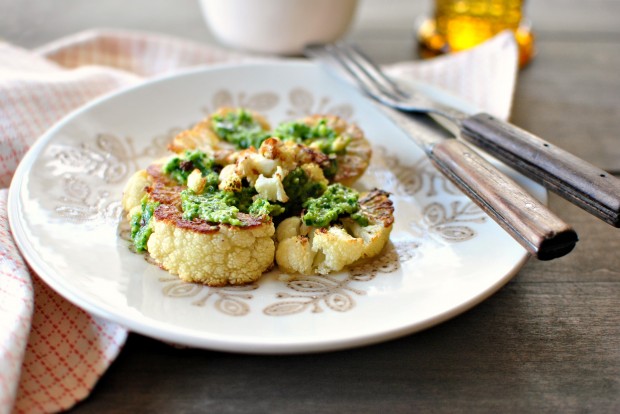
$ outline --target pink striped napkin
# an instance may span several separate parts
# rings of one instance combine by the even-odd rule
[[[13,241],[7,221],[7,190],[16,167],[32,143],[49,127],[69,112],[101,94],[140,82],[148,78],[191,66],[248,61],[255,58],[214,47],[158,35],[123,31],[90,31],[59,40],[36,50],[26,50],[0,42],[0,383],[0,413],[45,413],[66,410],[89,395],[94,385],[119,353],[128,333],[123,327],[90,315],[66,301],[42,283],[22,259]],[[508,118],[517,71],[517,50],[511,34],[502,34],[473,50],[424,62],[406,62],[386,67],[391,74],[436,84],[501,118]]]

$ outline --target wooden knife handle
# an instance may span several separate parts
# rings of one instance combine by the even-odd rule
[[[616,227],[620,227],[620,180],[603,170],[547,142],[536,136],[513,125],[495,118],[489,114],[481,113],[462,120],[461,130],[463,138],[508,164],[525,175],[595,216]]]
[[[437,168],[466,194],[532,254],[541,260],[549,260],[566,255],[574,248],[578,238],[574,230],[511,179],[504,175],[465,144],[454,139],[448,139],[435,144],[427,153]]]

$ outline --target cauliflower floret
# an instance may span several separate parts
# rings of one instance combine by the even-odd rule
[[[256,181],[255,188],[259,196],[270,201],[288,202],[289,198],[286,193],[282,182],[284,175],[282,168],[278,166],[275,173],[270,177],[268,178],[261,174]]]
[[[275,249],[273,237],[275,230],[272,221],[248,228],[222,225],[217,230],[210,232],[203,232],[177,226],[170,220],[158,218],[157,214],[153,219],[153,231],[147,243],[148,251],[153,259],[165,269],[188,282],[197,282],[212,286],[222,286],[228,284],[244,284],[253,282],[272,266]]]
[[[130,177],[123,190],[122,205],[124,211],[129,212],[135,207],[140,206],[142,199],[146,193],[146,189],[152,184],[150,177],[145,170],[139,170]]]
[[[291,171],[300,166],[313,163],[318,165],[329,166],[331,162],[328,156],[320,151],[298,143],[289,140],[283,141],[278,138],[272,137],[264,141],[258,149],[258,153],[266,159],[274,160],[287,172]]]
[[[326,179],[323,171],[317,164],[313,163],[302,164],[301,167],[308,176],[309,180],[322,183],[326,186],[329,184],[328,180]]]
[[[277,235],[278,245],[276,252],[276,260],[281,270],[292,273],[313,274],[327,274],[334,271],[339,271],[345,266],[354,262],[360,258],[364,249],[364,241],[360,238],[355,238],[348,234],[342,226],[335,225],[327,228],[319,228],[315,229],[310,227],[304,228],[299,217],[292,217],[283,221],[278,227]]]
[[[230,164],[225,166],[220,173],[219,178],[220,181],[218,187],[220,190],[227,191],[240,191],[242,187],[242,177],[237,174],[235,164]]]
[[[267,159],[273,160],[277,160],[278,164],[283,167],[286,171],[290,171],[297,167],[300,163],[300,154],[303,148],[301,145],[291,141],[282,141],[276,138],[270,138],[264,142],[259,149],[260,155]]]
[[[383,223],[373,224],[366,226],[362,226],[350,219],[343,219],[344,225],[348,233],[354,237],[363,240],[364,249],[360,258],[367,258],[375,256],[381,251],[389,239],[389,237],[391,230],[391,226],[385,227]]]
[[[323,154],[308,147],[291,141],[282,141],[277,138],[269,138],[261,144],[258,150],[252,148],[241,151],[236,155],[236,172],[239,176],[247,178],[249,182],[253,185],[261,174],[267,177],[271,177],[280,166],[284,176],[296,168],[308,164],[314,164],[316,167],[311,168],[314,175],[319,174],[315,169],[320,169],[319,164],[328,162],[328,157]],[[323,177],[322,169],[320,173]]]
[[[193,191],[194,193],[199,194],[203,191],[206,185],[206,178],[202,176],[202,172],[198,169],[194,169],[188,177],[187,183],[187,187]]]
[[[252,148],[247,150],[241,151],[241,152],[236,161],[236,167],[235,171],[238,176],[246,178],[251,185],[255,185],[256,181],[260,175],[264,175],[266,177],[270,177],[276,170],[279,164],[276,160],[269,159],[258,153],[255,149]]]
[[[344,228],[338,225],[334,225],[327,228],[314,229],[312,243],[312,250],[318,253],[314,259],[313,266],[319,274],[327,274],[333,271],[338,271],[350,264],[358,260],[362,255],[364,248],[364,243],[362,239],[356,238],[348,234]]]
[[[302,233],[301,227],[302,227],[302,220],[298,217],[289,217],[281,222],[278,226],[276,230],[276,239],[280,242],[286,240],[284,239],[293,238]],[[302,232],[307,235],[307,231],[305,228]]]
[[[283,220],[277,228],[276,233],[278,244],[276,251],[276,261],[282,271],[290,273],[315,274],[325,274],[341,270],[345,267],[361,259],[373,257],[379,254],[389,239],[393,223],[393,206],[386,193],[379,190],[373,190],[363,196],[360,200],[360,209],[369,220],[368,226],[362,226],[353,220],[346,218],[342,220],[343,225],[335,224],[325,228],[315,228],[305,226],[300,217],[293,217]]]
[[[325,177],[323,171],[316,162],[322,162],[326,160],[325,156],[304,146],[289,141],[283,142],[276,138],[270,138],[262,143],[258,151],[252,148],[240,152],[237,157],[234,168],[230,165],[225,167],[220,174],[220,189],[232,188],[229,184],[233,179],[239,182],[244,178],[255,188],[260,196],[271,201],[287,202],[289,198],[283,187],[283,179],[297,167],[301,167],[308,176],[310,180],[328,185],[328,181]]]
[[[316,253],[312,250],[312,246],[310,228],[303,223],[300,217],[289,217],[281,222],[276,229],[276,239],[278,243],[276,251],[276,261],[279,265],[281,270],[291,273],[314,274],[313,264]]]

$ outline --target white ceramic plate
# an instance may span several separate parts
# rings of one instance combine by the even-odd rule
[[[333,350],[373,343],[419,331],[454,316],[479,303],[505,284],[528,259],[525,250],[435,171],[418,148],[351,87],[340,82],[314,65],[304,61],[202,69],[154,81],[99,99],[68,116],[40,138],[19,166],[10,190],[9,219],[16,240],[26,260],[47,284],[76,305],[142,334],[185,345],[218,350],[254,353],[286,353]],[[145,260],[145,256],[131,253],[122,234],[120,199],[124,183],[135,170],[145,167],[155,157],[164,153],[166,144],[176,131],[188,127],[221,105],[247,106],[266,114],[272,124],[314,113],[336,113],[360,125],[374,145],[373,163],[359,185],[362,189],[377,186],[393,193],[397,217],[389,246],[380,258],[336,275],[290,278],[275,270],[251,286],[216,288],[184,283]],[[545,194],[542,188],[523,178],[515,177],[544,202]]]

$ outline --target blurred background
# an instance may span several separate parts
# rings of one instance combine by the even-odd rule
[[[609,135],[609,126],[617,121],[617,92],[620,87],[620,79],[617,75],[620,64],[620,0],[546,0],[542,1],[526,1],[525,16],[531,20],[536,40],[537,54],[532,63],[520,72],[511,119],[514,123],[534,132],[550,129],[565,148],[591,160],[598,159],[598,164],[605,169],[613,170],[617,164],[619,148],[615,139],[606,140],[597,145],[583,145],[584,137]],[[32,48],[80,31],[96,28],[118,28],[158,32],[190,39],[203,43],[218,44],[204,20],[199,0],[108,0],[96,3],[88,0],[0,0],[0,39],[27,48]],[[433,11],[433,0],[359,0],[355,17],[344,39],[360,43],[373,59],[383,64],[419,58],[416,33],[418,24]],[[540,111],[528,111],[532,107],[549,107],[558,107],[557,117]],[[567,123],[565,119],[587,119],[589,122]]]
[[[92,28],[121,28],[161,32],[202,42],[217,43],[204,23],[198,0],[109,0],[98,2],[83,0],[0,0],[0,38],[27,48],[34,47],[66,35]],[[346,37],[362,43],[374,52],[374,58],[385,63],[389,57],[400,56],[404,59],[417,57],[417,51],[415,34],[417,22],[432,11],[432,0],[360,0],[354,22]],[[586,31],[589,37],[603,38],[619,35],[620,0],[590,0],[586,2],[589,12],[589,23],[593,19],[599,22],[597,32],[592,34],[592,28],[583,22],[583,8],[567,7],[568,0],[527,1],[525,11],[532,23],[537,38],[549,42],[561,42]],[[393,22],[389,28],[384,27],[386,21]]]

